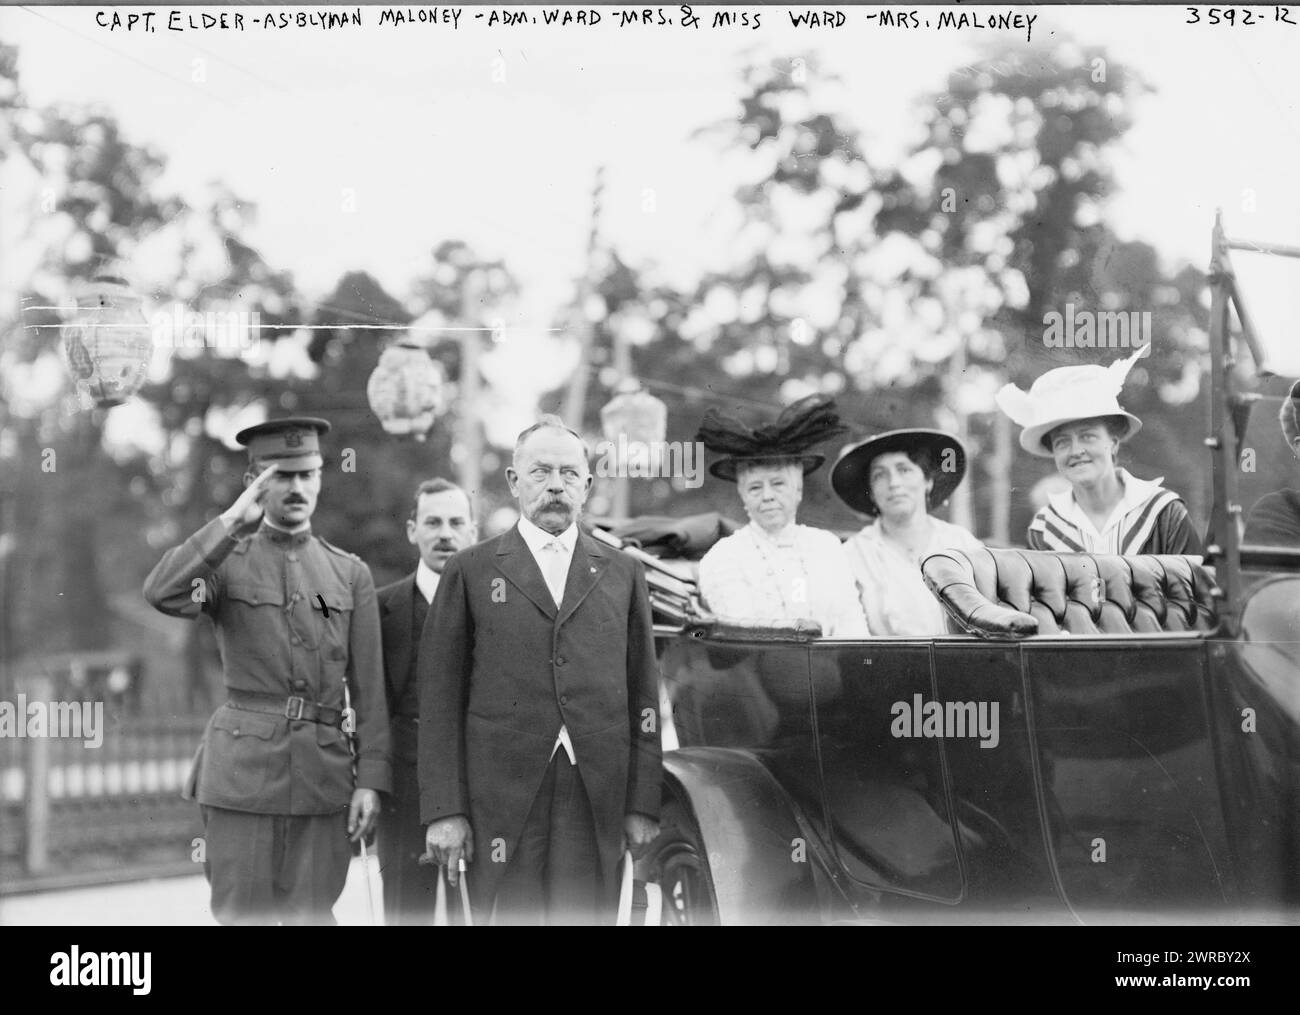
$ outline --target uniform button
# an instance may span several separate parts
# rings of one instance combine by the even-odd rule
[[[292,562],[297,562],[298,558],[297,553],[289,553],[287,559]]]
[[[299,638],[295,637],[290,640],[293,645],[301,645],[303,641]]]
[[[560,696],[560,705],[567,705],[567,696]]]
[[[297,603],[301,599],[301,595],[298,593],[294,593],[291,597],[291,602]]]
[[[297,690],[301,690],[306,689],[307,685],[305,680],[299,679],[293,681],[293,687]]]
[[[557,665],[561,666],[565,665],[566,661],[564,657],[557,657],[556,662]]]

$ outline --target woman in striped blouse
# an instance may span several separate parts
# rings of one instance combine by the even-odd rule
[[[1059,472],[1070,484],[1070,489],[1054,496],[1034,515],[1027,532],[1030,549],[1117,554],[1203,554],[1203,547],[1180,495],[1161,486],[1162,478],[1150,481],[1139,479],[1117,465],[1120,444],[1140,430],[1142,421],[1118,405],[1118,394],[1131,367],[1151,347],[1145,346],[1131,356],[1108,367],[1093,365],[1056,368],[1039,377],[1027,393],[1007,384],[997,395],[998,406],[1023,428],[1019,444],[1032,455],[1054,459]]]

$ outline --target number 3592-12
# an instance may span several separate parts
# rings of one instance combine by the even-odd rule
[[[1226,8],[1211,7],[1207,8],[1187,7],[1188,16],[1185,24],[1213,24],[1246,25],[1262,23],[1269,20],[1266,16],[1267,9],[1235,8],[1230,7]],[[1272,8],[1273,14],[1272,21],[1294,25],[1298,23],[1293,15],[1292,8],[1276,6]]]

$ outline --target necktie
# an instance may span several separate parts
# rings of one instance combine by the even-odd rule
[[[567,578],[568,563],[566,550],[559,539],[554,539],[543,546],[542,563],[543,575],[558,609],[562,605]],[[567,725],[562,724],[561,729],[553,746],[551,755],[552,759],[562,746],[569,762],[576,765],[576,760],[571,740],[567,732]]]
[[[561,542],[556,538],[543,547],[543,574],[558,610],[563,600],[567,576],[567,567],[566,552]]]

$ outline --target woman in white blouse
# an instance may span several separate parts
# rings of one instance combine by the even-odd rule
[[[891,431],[844,448],[831,474],[831,484],[838,496],[854,509],[874,520],[844,544],[849,564],[857,582],[862,606],[873,635],[926,637],[947,632],[942,608],[925,584],[919,565],[926,556],[950,548],[974,550],[983,546],[967,529],[931,516],[930,509],[945,502],[964,477],[966,457],[964,446],[954,437],[941,431],[917,428]]]
[[[697,438],[721,457],[708,467],[713,476],[735,484],[750,523],[714,545],[699,563],[699,589],[707,607],[722,619],[758,624],[816,622],[825,638],[860,639],[870,634],[857,602],[854,580],[847,567],[838,538],[831,532],[798,524],[795,517],[802,498],[804,477],[822,465],[826,457],[811,450],[817,443],[847,432],[839,423],[832,398],[818,394],[801,399],[784,409],[776,419],[756,428],[711,407],[705,414]]]

